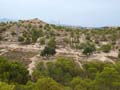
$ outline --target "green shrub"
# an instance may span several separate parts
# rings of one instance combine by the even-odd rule
[[[54,47],[52,47],[46,46],[41,52],[41,56],[50,56],[55,54],[56,52]]]
[[[84,45],[83,54],[84,54],[88,56],[92,54],[96,49],[94,44],[88,43],[86,43],[85,47]]]
[[[14,83],[25,84],[29,78],[28,71],[23,65],[17,62],[9,62],[7,59],[0,57],[0,81],[3,81],[9,83]]]
[[[0,82],[0,90],[15,90],[15,85],[10,85],[6,83],[2,82]]]
[[[40,79],[36,82],[34,87],[36,87],[32,89],[35,90],[64,90],[64,87],[52,79],[50,78],[44,78]]]

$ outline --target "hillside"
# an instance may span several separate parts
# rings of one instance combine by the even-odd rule
[[[9,50],[7,50],[7,48],[11,50],[10,51],[14,50],[16,50],[20,52],[24,52],[31,51],[31,53],[34,53],[39,54],[39,51],[42,51],[46,45],[50,42],[51,44],[55,44],[56,50],[57,54],[56,52],[55,56],[50,57],[49,59],[54,58],[61,56],[69,57],[72,58],[78,62],[83,62],[87,60],[87,61],[96,60],[112,62],[113,63],[117,61],[120,47],[120,28],[118,27],[112,27],[94,28],[90,29],[73,27],[61,26],[49,24],[36,18],[35,19],[27,20],[20,20],[17,22],[0,23],[0,47],[6,49],[4,50],[9,52]],[[90,48],[91,50],[91,46],[94,50],[89,52],[90,51],[84,53],[84,50],[88,48],[89,49]],[[40,58],[44,59],[46,58],[40,57],[35,59],[40,59]],[[25,58],[27,59],[31,58],[29,57]],[[3,53],[2,51],[1,49],[1,53]]]
[[[20,20],[17,22],[1,22],[0,25],[0,90],[120,90],[120,83],[119,85],[120,79],[119,75],[120,73],[119,69],[120,67],[120,27],[112,27],[90,28],[83,28],[50,24],[36,18],[29,20]]]

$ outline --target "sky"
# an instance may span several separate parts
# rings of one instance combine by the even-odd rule
[[[61,24],[72,25],[87,27],[92,27],[111,26],[120,26],[120,0],[0,0],[0,18],[19,19],[27,19],[38,18],[44,21],[51,23]]]

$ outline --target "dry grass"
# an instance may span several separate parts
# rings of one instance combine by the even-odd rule
[[[22,63],[26,66],[28,66],[28,65],[31,61],[30,62],[30,58],[36,55],[36,53],[34,52],[29,52],[15,51],[10,51],[8,52],[2,56],[10,60],[20,61]]]

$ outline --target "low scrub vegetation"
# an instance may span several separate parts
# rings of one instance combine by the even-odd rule
[[[64,58],[62,57],[57,59],[56,62],[47,62],[45,66],[44,62],[41,62],[37,64],[36,68],[32,74],[32,76],[30,77],[26,68],[21,64],[17,62],[12,62],[4,58],[0,57],[0,90],[120,90],[120,69],[119,71],[120,66],[120,62],[114,65],[110,63],[96,62],[87,62],[83,63],[83,69],[81,69],[79,65],[75,62],[69,58]]]

